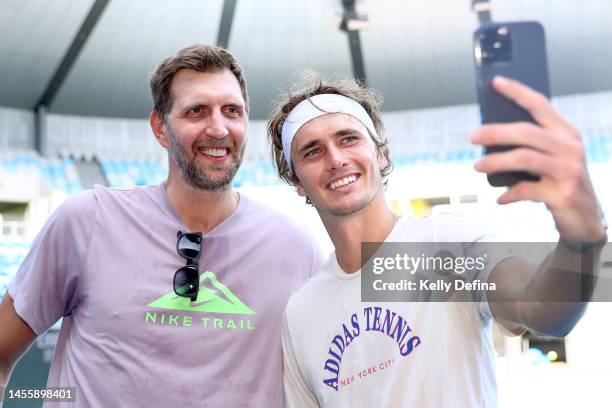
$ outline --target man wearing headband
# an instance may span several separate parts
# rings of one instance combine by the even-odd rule
[[[578,302],[555,304],[508,302],[499,303],[485,297],[471,298],[469,302],[361,302],[362,267],[372,253],[361,254],[363,242],[413,243],[452,242],[466,243],[467,254],[472,243],[482,240],[482,232],[462,216],[446,215],[416,219],[398,219],[386,205],[384,187],[391,165],[387,143],[379,111],[380,99],[374,91],[350,81],[327,84],[316,78],[281,101],[267,125],[274,160],[281,178],[296,188],[298,193],[314,205],[336,249],[319,272],[292,296],[286,308],[283,335],[285,399],[288,407],[496,407],[494,356],[491,335],[491,322],[495,320],[509,330],[519,333],[526,329],[558,336],[568,333],[582,314],[585,304]],[[472,134],[472,142],[479,144],[521,144],[538,149],[536,160],[519,156],[517,151],[486,157],[475,165],[477,171],[527,170],[542,176],[541,181],[533,185],[518,185],[508,190],[500,199],[500,204],[529,199],[545,202],[554,216],[562,241],[543,263],[535,267],[520,259],[501,256],[487,260],[481,270],[471,269],[463,275],[466,282],[497,284],[500,295],[527,292],[536,297],[544,293],[537,291],[554,285],[572,289],[571,283],[558,281],[553,264],[563,257],[574,259],[583,254],[577,243],[591,242],[590,251],[597,256],[606,238],[595,196],[587,173],[579,134],[554,112],[546,100],[519,83],[499,78],[494,82],[497,91],[520,104],[537,118],[542,127],[515,124],[483,126]],[[537,161],[544,162],[558,172],[552,177]],[[540,146],[547,140],[556,142],[556,146]],[[587,269],[592,273],[594,260]]]
[[[295,287],[319,268],[322,258],[318,244],[296,223],[232,189],[231,182],[240,166],[247,140],[248,100],[245,76],[233,55],[221,47],[196,45],[182,49],[160,63],[149,81],[154,105],[150,118],[151,130],[168,155],[169,171],[167,180],[159,185],[113,190],[99,186],[69,199],[52,214],[12,282],[0,308],[0,387],[4,387],[13,364],[35,338],[64,316],[47,386],[74,387],[78,407],[172,407],[195,406],[218,407],[280,407],[282,402],[281,375],[281,322],[285,303]]]

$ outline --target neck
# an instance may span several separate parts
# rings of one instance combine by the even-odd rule
[[[353,273],[357,271],[363,266],[361,248],[362,242],[375,242],[380,243],[385,240],[395,225],[396,217],[385,203],[383,194],[379,194],[364,208],[347,216],[321,215],[323,223],[334,245],[337,259],[342,270],[346,273]],[[363,259],[368,260],[376,248],[371,248],[370,252],[364,254]]]
[[[169,199],[178,214],[190,231],[196,231],[207,233],[233,213],[237,207],[240,195],[229,187],[227,189],[219,191],[208,191],[199,189],[188,184],[184,180],[180,175],[175,172],[171,172],[164,186]]]

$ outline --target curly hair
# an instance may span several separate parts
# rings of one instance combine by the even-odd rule
[[[384,186],[386,187],[387,179],[393,168],[388,147],[389,142],[384,133],[384,127],[381,117],[380,107],[382,103],[382,95],[374,89],[362,86],[354,80],[344,79],[326,82],[317,74],[313,72],[305,72],[290,91],[280,96],[267,125],[267,132],[271,147],[272,160],[275,165],[279,178],[291,186],[295,186],[299,181],[291,164],[286,161],[283,151],[282,142],[282,127],[291,110],[301,102],[316,95],[323,94],[339,94],[353,99],[362,106],[373,121],[377,135],[373,135],[367,130],[376,146],[377,152],[383,154],[387,164],[381,171]]]

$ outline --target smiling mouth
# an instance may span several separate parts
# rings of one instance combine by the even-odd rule
[[[357,174],[351,174],[351,175],[335,180],[328,184],[328,188],[332,190],[335,190],[341,187],[354,183],[360,176]]]
[[[222,157],[226,156],[229,152],[227,148],[223,147],[219,148],[214,148],[208,147],[206,148],[202,147],[197,149],[200,153],[208,156],[217,157]]]

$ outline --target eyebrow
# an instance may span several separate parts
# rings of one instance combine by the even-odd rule
[[[345,135],[359,133],[359,134],[363,133],[357,130],[358,129],[350,128],[346,128],[338,130],[334,134],[334,136],[338,137],[345,136]]]
[[[298,153],[299,154],[301,154],[306,151],[318,144],[319,144],[320,140],[321,139],[315,139],[309,142],[305,145],[299,148]]]
[[[334,134],[333,136],[337,138],[347,135],[352,134],[361,134],[361,132],[356,129],[352,128],[342,128],[344,129],[337,130]],[[309,142],[303,146],[298,149],[298,154],[300,154],[308,150],[314,146],[320,143],[320,139],[317,138]]]
[[[177,100],[177,105],[179,108],[181,110],[198,106],[207,106],[211,105],[210,100],[197,98],[199,99],[188,100],[182,103]],[[245,103],[233,98],[229,98],[223,102],[222,106],[230,105],[234,105],[239,107],[245,110]]]

